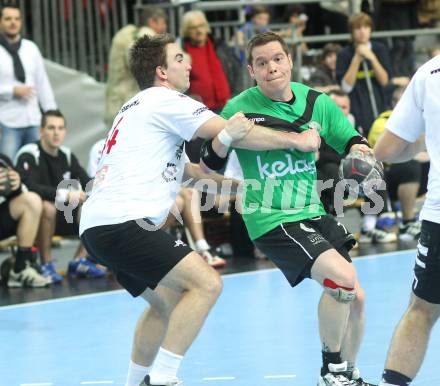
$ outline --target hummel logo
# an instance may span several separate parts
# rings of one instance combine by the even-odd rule
[[[433,70],[429,73],[433,74],[438,73],[440,72],[440,68]]]
[[[186,246],[186,244],[181,240],[176,240],[175,243],[174,247],[182,246]]]
[[[305,231],[308,232],[315,233],[316,231],[312,228],[307,227],[307,226],[302,223],[300,223],[300,228]]]

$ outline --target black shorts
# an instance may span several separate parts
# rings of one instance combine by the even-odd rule
[[[415,295],[424,300],[430,303],[440,304],[440,224],[422,220],[422,226],[421,233],[417,247],[418,251],[414,268],[414,279],[412,288]]]
[[[331,215],[326,215],[314,218],[288,223],[282,224],[260,237],[254,240],[255,245],[282,271],[292,287],[297,285],[305,278],[311,278],[311,269],[318,256],[329,249],[336,249],[347,261],[352,262],[348,252],[355,245],[355,239],[351,233]]]
[[[56,214],[55,225],[55,234],[58,236],[77,236],[79,232],[78,215],[78,210],[74,209],[72,213],[72,217],[73,223],[68,223],[64,215],[64,212],[57,210]]]
[[[387,190],[391,199],[393,200],[397,200],[397,192],[399,185],[406,183],[421,183],[421,164],[417,161],[412,160],[403,163],[393,164],[386,168],[385,173],[385,180],[387,184]]]
[[[16,234],[17,227],[18,225],[18,221],[14,220],[10,214],[9,205],[9,200],[8,200],[0,204],[0,240],[5,239]]]
[[[167,273],[181,260],[192,251],[187,245],[161,230],[152,231],[143,228],[133,219],[124,223],[93,227],[83,232],[81,239],[91,258],[95,261],[110,268],[118,281],[133,297],[138,296],[148,288],[154,289]]]

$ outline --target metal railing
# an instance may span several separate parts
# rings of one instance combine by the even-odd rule
[[[116,0],[17,0],[16,4],[21,8],[23,19],[23,35],[33,40],[39,47],[45,58],[89,74],[99,81],[104,81],[106,76],[106,66],[112,37],[121,27],[127,24],[128,4],[124,1]]]
[[[24,35],[35,41],[46,58],[74,69],[85,72],[100,81],[105,81],[109,51],[113,35],[128,22],[129,6],[126,1],[118,0],[16,0],[22,11],[24,21],[23,26]],[[196,8],[208,12],[216,10],[239,10],[236,20],[219,21],[210,23],[213,36],[235,47],[238,54],[239,48],[235,41],[236,32],[244,23],[244,7],[258,4],[273,5],[300,3],[315,3],[319,0],[251,0],[201,1],[174,0],[170,2],[155,2],[155,4],[164,8],[168,15],[170,32],[178,36],[180,18],[186,10]],[[310,43],[319,43],[350,40],[348,34],[310,36],[298,38],[292,32],[292,37],[286,39],[295,53],[296,68],[301,67],[302,59],[301,42]],[[388,37],[430,35],[440,35],[440,28],[415,30],[374,32],[373,37]],[[134,6],[134,17],[135,23],[143,7],[150,5],[151,1],[137,0]],[[360,0],[350,0],[350,11],[355,12]],[[275,29],[288,28],[289,24],[279,24],[269,26]],[[301,74],[295,71],[295,80],[301,80]],[[247,72],[244,65],[242,71]],[[4,1],[0,0],[0,6]]]
[[[303,37],[299,38],[295,36],[291,38],[285,38],[286,42],[294,48],[295,67],[297,69],[301,68],[303,54],[301,48],[301,43],[322,43],[344,41],[350,41],[352,35],[348,34],[335,34],[331,35],[319,35]],[[436,36],[440,37],[440,28],[427,28],[425,29],[397,30],[391,31],[374,31],[372,34],[372,39],[400,37],[432,36]],[[295,80],[301,82],[302,80],[300,71],[294,71],[294,76]]]

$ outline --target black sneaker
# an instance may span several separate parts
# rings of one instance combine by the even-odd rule
[[[139,386],[181,386],[183,385],[183,381],[181,381],[176,378],[166,382],[165,384],[161,385],[152,385],[150,382],[150,377],[151,376],[147,375]]]

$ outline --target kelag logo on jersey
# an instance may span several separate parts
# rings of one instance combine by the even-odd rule
[[[257,156],[257,163],[260,176],[263,179],[267,178],[282,177],[289,173],[292,175],[299,173],[306,172],[314,173],[316,169],[314,161],[307,162],[307,160],[297,160],[294,162],[290,154],[286,154],[287,162],[285,162],[278,160],[272,163],[262,163],[260,156]]]

